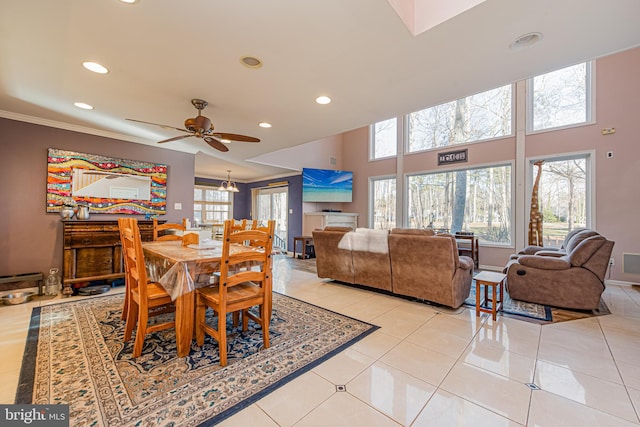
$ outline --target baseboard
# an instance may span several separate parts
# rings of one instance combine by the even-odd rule
[[[612,280],[605,280],[605,285],[610,285],[629,286],[636,286],[640,285],[639,283],[630,282],[626,281]]]
[[[504,268],[504,266],[499,266],[501,267],[495,266],[483,265],[479,265],[479,270],[487,271],[491,271],[502,272]]]

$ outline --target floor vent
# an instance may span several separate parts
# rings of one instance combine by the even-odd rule
[[[640,254],[623,253],[623,272],[625,273],[640,274]]]
[[[540,387],[533,383],[526,383],[525,385],[532,390],[541,390],[541,388]]]

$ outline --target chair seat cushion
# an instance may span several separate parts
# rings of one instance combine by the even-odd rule
[[[263,294],[263,288],[252,282],[244,282],[227,289],[227,302],[228,304],[242,301],[252,299]],[[197,289],[197,291],[201,297],[215,304],[219,304],[219,285],[215,285]]]

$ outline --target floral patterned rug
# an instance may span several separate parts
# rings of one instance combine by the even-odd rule
[[[228,367],[219,367],[217,342],[208,336],[202,349],[193,342],[190,355],[184,358],[176,357],[175,334],[172,329],[146,336],[142,357],[135,359],[131,357],[133,342],[123,343],[124,321],[120,320],[123,295],[105,296],[35,308],[27,342],[16,402],[22,404],[70,404],[70,425],[114,426],[147,425],[197,426],[215,424],[244,408],[280,386],[324,361],[374,331],[377,327],[274,292],[270,349],[262,349],[262,331],[250,322],[249,330],[244,332],[229,325]]]

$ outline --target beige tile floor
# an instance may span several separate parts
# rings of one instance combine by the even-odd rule
[[[380,326],[379,330],[336,356],[287,384],[220,424],[224,426],[492,426],[639,426],[640,420],[640,287],[609,285],[604,295],[611,315],[554,324],[539,325],[500,315],[495,323],[487,313],[478,318],[470,309],[448,310],[365,291],[318,279],[311,274],[291,269],[275,286],[277,291]],[[31,308],[46,301],[16,306],[0,306],[0,403],[13,403],[21,364]],[[534,383],[540,390],[532,390],[526,383]],[[345,386],[346,391],[337,391],[337,385]]]

